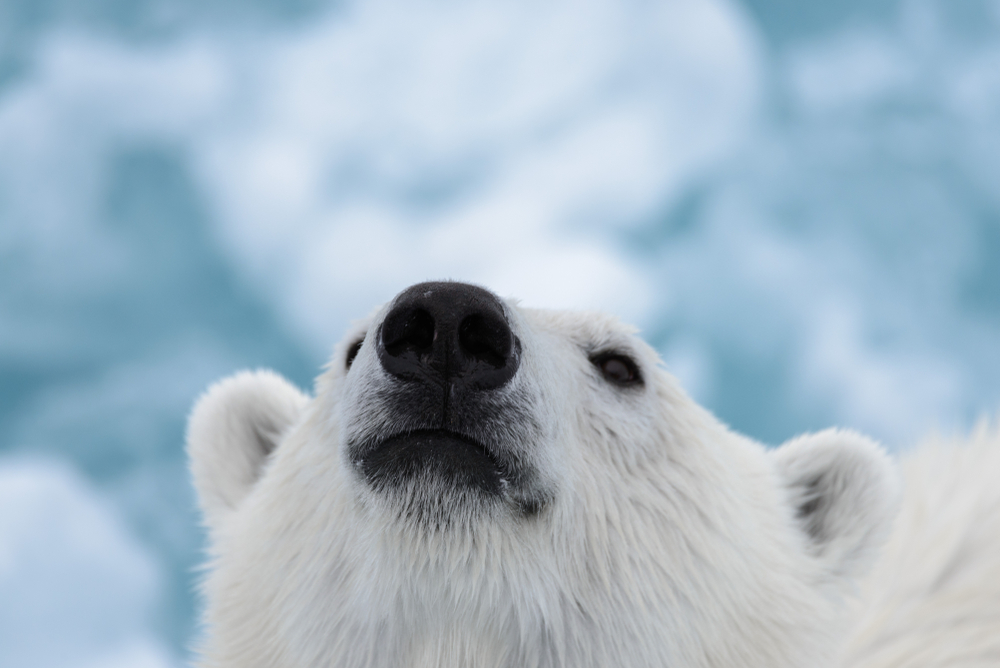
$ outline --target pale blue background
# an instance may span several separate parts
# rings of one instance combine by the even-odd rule
[[[810,2],[791,0],[368,1],[272,0],[0,0],[0,667],[178,667],[195,633],[194,571],[202,541],[182,453],[184,421],[192,401],[209,382],[240,368],[270,366],[307,388],[347,323],[416,280],[450,277],[481,282],[532,305],[602,308],[635,322],[694,396],[735,428],[773,445],[806,430],[839,424],[870,433],[898,451],[931,430],[962,431],[1000,407],[1000,6],[998,0],[902,0]]]

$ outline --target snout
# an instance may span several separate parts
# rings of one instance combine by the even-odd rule
[[[458,392],[495,390],[507,384],[515,374],[519,365],[521,343],[513,333],[503,305],[492,293],[472,285],[450,282],[427,282],[412,286],[397,297],[382,324],[377,343],[377,351],[380,362],[385,371],[401,380],[427,383]]]
[[[522,357],[526,352],[518,335],[523,324],[504,302],[485,289],[457,282],[427,282],[410,287],[394,298],[371,337],[378,364],[357,368],[345,408],[345,442],[350,462],[369,488],[398,500],[410,511],[435,522],[455,511],[467,516],[492,507],[513,507],[526,516],[536,513],[548,496],[538,488],[535,463],[542,424],[534,414],[538,400],[532,381],[523,377]]]

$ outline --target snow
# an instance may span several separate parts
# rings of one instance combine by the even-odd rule
[[[0,600],[0,665],[46,668],[120,667],[165,668],[176,665],[167,648],[156,639],[152,621],[160,586],[160,565],[149,551],[136,542],[109,502],[64,463],[0,458]]]

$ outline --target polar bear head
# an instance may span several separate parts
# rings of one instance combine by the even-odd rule
[[[270,372],[241,373],[210,388],[191,415],[188,438],[192,470],[210,537],[202,665],[222,668],[458,666],[495,667],[670,666],[674,668],[820,666],[833,662],[844,623],[844,601],[888,530],[898,494],[892,468],[876,444],[852,432],[830,431],[798,438],[772,451],[729,430],[688,397],[631,328],[601,314],[526,309],[473,285],[443,282],[413,285],[347,334],[309,398]]]

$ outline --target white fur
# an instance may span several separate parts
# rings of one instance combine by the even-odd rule
[[[792,507],[803,508],[810,504],[816,505],[805,522],[807,533],[819,539],[812,544],[812,551],[825,562],[832,571],[852,579],[865,573],[874,556],[872,552],[883,544],[889,526],[885,519],[895,514],[899,492],[897,478],[886,475],[892,466],[875,443],[856,433],[834,430],[829,430],[815,434],[802,436],[783,445],[774,455],[779,467],[789,484]]]
[[[927,668],[986,668],[1000,665],[1000,429],[981,423],[967,443],[934,438],[900,460],[905,482],[903,505],[888,543],[863,585],[861,598],[856,607],[857,623],[846,647],[843,665],[858,668],[887,668],[899,666]]]
[[[259,475],[266,459],[282,439],[284,433],[302,412],[309,399],[284,379],[271,371],[260,370],[239,373],[215,384],[199,399],[189,419],[187,439],[192,473],[207,526],[213,531],[220,527],[241,502]]]
[[[522,454],[536,469],[552,500],[536,517],[491,512],[435,529],[407,521],[352,468],[341,447],[346,438],[386,419],[383,406],[371,398],[385,382],[371,340],[385,309],[357,327],[338,347],[329,368],[317,381],[315,399],[307,400],[274,375],[240,375],[212,388],[194,411],[189,432],[189,452],[214,556],[205,584],[207,633],[200,664],[206,668],[500,667],[670,666],[674,668],[832,666],[843,649],[851,612],[847,599],[878,550],[894,516],[898,487],[892,467],[875,443],[853,433],[830,431],[798,439],[773,451],[731,432],[688,398],[633,331],[600,314],[533,311],[508,303],[512,325],[525,350],[514,385],[531,403],[525,409],[538,424]],[[587,355],[610,347],[631,353],[642,369],[646,387],[624,392],[602,380]],[[345,350],[367,331],[367,339],[348,373],[344,368]],[[1000,537],[995,518],[977,550]]]

